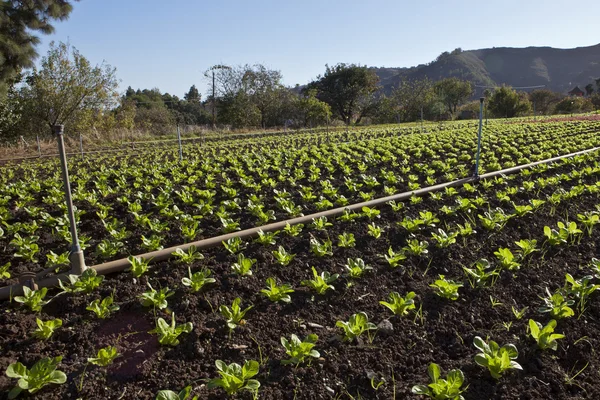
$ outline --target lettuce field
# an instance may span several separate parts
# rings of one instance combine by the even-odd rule
[[[600,397],[600,362],[594,350],[600,347],[600,162],[600,120],[574,120],[511,124],[493,121],[483,129],[480,178],[400,200],[356,208],[354,204],[471,177],[474,172],[477,126],[463,123],[399,129],[393,126],[361,128],[348,132],[314,132],[246,137],[185,145],[181,162],[176,148],[145,148],[125,156],[113,154],[69,158],[77,228],[88,267],[128,258],[128,271],[103,275],[90,268],[81,275],[67,275],[71,240],[58,161],[52,159],[0,165],[0,284],[15,285],[23,274],[63,274],[59,287],[25,289],[0,304],[0,389],[8,398],[55,399],[428,399],[579,399]],[[347,206],[345,211],[271,229],[273,223]],[[582,154],[493,176],[489,173],[585,150]],[[173,247],[171,258],[154,262],[143,254]],[[183,246],[229,233],[216,247]],[[234,233],[263,225],[265,229],[250,237]]]

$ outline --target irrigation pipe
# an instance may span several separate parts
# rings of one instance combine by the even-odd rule
[[[313,219],[323,216],[330,217],[341,215],[347,210],[359,210],[363,207],[371,207],[384,204],[390,201],[403,201],[414,195],[418,196],[452,187],[459,186],[482,179],[486,179],[515,172],[538,165],[551,163],[559,160],[589,153],[600,150],[600,146],[594,148],[580,151],[506,169],[487,173],[476,177],[470,177],[431,186],[413,191],[401,193],[316,213],[257,227],[171,247],[157,251],[141,254],[136,256],[152,262],[158,262],[170,259],[174,251],[179,248],[185,251],[194,245],[199,251],[220,245],[224,241],[235,237],[246,238],[257,236],[259,231],[268,232],[282,229],[288,224],[292,225],[312,222]],[[21,279],[21,283],[0,288],[0,300],[5,300],[23,294],[23,285],[41,287],[53,287],[57,285],[59,279],[65,280],[69,274],[74,274],[73,270],[60,275],[48,277],[36,282],[33,273],[27,273],[28,279]],[[123,271],[131,266],[127,258],[123,258],[94,266],[88,267],[96,270],[100,276]]]

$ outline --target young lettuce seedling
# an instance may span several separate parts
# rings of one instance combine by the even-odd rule
[[[266,232],[266,233],[261,230],[260,230],[256,233],[258,233],[258,237],[255,241],[258,243],[265,245],[272,245],[276,244],[276,239],[279,232]]]
[[[281,361],[282,365],[293,364],[298,365],[311,357],[316,358],[320,357],[320,353],[313,349],[318,339],[318,336],[314,334],[310,334],[302,341],[294,334],[291,335],[291,340],[288,341],[285,337],[281,337],[281,342],[286,350],[286,354],[291,358]]]
[[[294,258],[295,254],[288,253],[283,246],[279,246],[277,251],[272,251],[272,253],[280,265],[285,266],[289,265]]]
[[[373,268],[365,264],[364,260],[360,258],[352,259],[348,257],[345,267],[348,272],[350,277],[356,279],[360,278],[363,274],[369,270],[372,270]]]
[[[31,290],[28,286],[23,286],[23,296],[17,296],[13,298],[15,302],[21,303],[30,308],[31,311],[36,312],[40,312],[43,306],[49,303],[49,300],[44,300],[48,290],[47,288],[43,288],[38,290]]]
[[[90,293],[97,288],[98,288],[104,279],[104,276],[98,276],[96,270],[92,268],[88,268],[80,275],[74,275],[72,274],[68,275],[69,284],[65,285],[60,279],[59,281],[59,285],[64,292],[69,293]]]
[[[353,233],[349,233],[345,232],[340,235],[338,235],[338,247],[342,247],[346,248],[353,247],[356,245],[356,241]]]
[[[190,333],[193,328],[193,324],[190,322],[184,324],[176,325],[175,319],[175,315],[176,314],[172,313],[172,320],[170,325],[162,318],[158,318],[157,324],[155,328],[148,333],[157,333],[159,337],[159,343],[162,345],[175,346],[179,344],[179,340],[178,337],[183,333]]]
[[[234,272],[241,276],[252,276],[252,266],[256,263],[257,259],[246,258],[241,252],[238,256],[238,261],[231,266]]]
[[[107,318],[111,313],[117,311],[120,307],[114,303],[114,298],[112,294],[101,300],[97,299],[91,302],[85,309],[95,313],[98,318],[103,319]]]
[[[493,268],[491,264],[487,259],[481,259],[474,263],[473,268],[462,267],[472,287],[480,287],[488,285],[493,286],[496,280],[500,274],[500,270]]]
[[[219,359],[215,362],[220,378],[211,379],[208,384],[208,388],[215,388],[220,387],[229,395],[236,393],[241,390],[247,390],[253,392],[256,398],[258,394],[258,390],[260,386],[260,382],[251,378],[258,374],[259,370],[259,363],[253,360],[249,360],[244,363],[243,367],[236,363],[232,363],[228,365]]]
[[[569,299],[562,295],[560,288],[553,295],[546,287],[546,292],[547,296],[542,298],[545,304],[537,310],[541,313],[550,313],[550,316],[554,319],[558,319],[570,317],[574,315],[574,311],[570,306],[574,305],[574,300]]]
[[[121,355],[117,350],[116,347],[110,346],[103,348],[99,349],[96,357],[88,358],[87,361],[92,364],[103,367],[105,367],[113,363],[114,360]]]
[[[522,370],[522,367],[515,360],[518,356],[518,350],[514,345],[508,344],[501,347],[495,342],[490,340],[488,345],[481,337],[477,336],[474,339],[474,345],[481,353],[476,354],[475,361],[478,365],[488,368],[491,374],[494,379],[499,379],[506,370],[511,369],[517,369]]]
[[[307,280],[302,280],[301,284],[310,288],[316,292],[320,295],[324,294],[328,289],[334,290],[335,288],[331,283],[337,280],[340,274],[335,274],[331,275],[328,271],[324,271],[319,275],[315,267],[311,267],[313,275],[313,279]]]
[[[167,298],[173,296],[176,292],[170,291],[168,287],[162,288],[158,291],[153,288],[148,281],[147,285],[150,290],[142,293],[139,297],[141,304],[145,307],[154,307],[160,310],[167,308],[168,305]]]
[[[182,284],[191,288],[193,292],[197,292],[203,289],[206,285],[217,282],[214,278],[210,278],[211,272],[209,269],[203,269],[193,274],[192,275],[190,267],[188,267],[188,272],[189,278],[187,277],[182,278]]]
[[[29,369],[19,362],[14,363],[9,365],[6,371],[6,375],[11,378],[19,378],[17,385],[8,394],[8,399],[14,399],[24,390],[28,391],[31,395],[37,392],[44,386],[51,383],[62,384],[66,382],[67,377],[63,372],[55,370],[62,359],[62,355],[54,358],[44,358],[35,363],[31,369]]]
[[[440,379],[441,373],[440,367],[436,363],[431,363],[428,368],[428,374],[432,382],[428,385],[414,385],[411,390],[414,394],[427,396],[435,400],[442,400],[446,399],[451,400],[464,400],[462,394],[466,389],[461,389],[464,382],[464,375],[462,371],[457,369],[451,370],[448,373],[446,379]]]
[[[401,265],[401,262],[405,260],[407,258],[403,251],[399,252],[394,252],[391,246],[388,250],[388,255],[384,255],[384,257],[390,266],[390,267],[395,268]]]
[[[222,242],[223,245],[227,251],[234,255],[238,253],[246,247],[244,243],[241,238],[237,237],[234,237]]]
[[[8,262],[7,263],[1,266],[0,267],[0,279],[9,279],[11,278],[11,274],[9,270],[12,263]]]
[[[554,330],[557,324],[556,320],[552,320],[544,327],[539,323],[531,319],[529,321],[529,326],[531,335],[536,341],[540,349],[544,350],[549,348],[553,350],[557,350],[557,344],[556,340],[562,339],[566,336],[562,334],[555,334]]]
[[[278,287],[274,278],[268,278],[266,281],[268,288],[267,289],[263,289],[259,292],[267,297],[270,301],[275,302],[281,301],[287,303],[291,303],[291,298],[288,294],[295,292],[289,284],[283,284]]]
[[[204,259],[203,255],[197,251],[196,246],[191,245],[187,252],[178,247],[172,254],[177,258],[180,263],[186,264],[190,264],[195,261]]]
[[[390,302],[380,301],[379,303],[384,306],[391,310],[395,315],[402,316],[408,315],[409,311],[416,308],[414,301],[416,294],[412,292],[407,293],[406,297],[403,298],[398,292],[393,292],[389,294]]]
[[[138,278],[142,275],[147,272],[150,260],[146,260],[140,257],[131,256],[127,259],[132,266],[126,270],[131,271],[132,275],[136,278]]]
[[[332,248],[332,244],[331,240],[327,239],[322,243],[317,239],[315,237],[311,237],[310,242],[310,249],[315,255],[319,257],[323,257],[326,255],[332,256],[333,254]]]
[[[358,313],[354,314],[350,317],[348,322],[342,321],[337,321],[336,326],[344,330],[344,340],[350,342],[365,332],[378,329],[376,325],[368,321],[368,317],[366,313],[362,312]]]
[[[155,400],[198,400],[197,395],[190,399],[192,388],[192,386],[187,386],[178,393],[170,390],[162,390],[158,392]]]
[[[304,226],[303,224],[289,225],[291,224],[287,223],[284,229],[284,232],[293,237],[297,236],[301,233]]]
[[[451,300],[456,300],[459,298],[458,289],[463,286],[461,283],[453,282],[455,281],[445,279],[445,275],[439,275],[439,279],[429,286],[434,288],[436,290],[435,293],[439,296]]]
[[[368,230],[367,234],[375,238],[375,239],[379,239],[384,231],[384,229],[383,228],[378,226],[373,222],[372,223],[368,225]]]
[[[502,268],[506,269],[510,271],[514,271],[519,269],[521,265],[520,263],[516,261],[515,257],[511,251],[507,248],[499,248],[494,254],[497,258]]]
[[[62,326],[62,319],[56,319],[45,321],[43,321],[36,317],[36,323],[38,328],[33,331],[32,336],[38,339],[42,340],[46,340],[50,338],[56,329]]]
[[[243,310],[242,310],[240,306],[241,302],[241,298],[237,297],[233,302],[231,308],[227,306],[223,305],[218,308],[222,316],[226,318],[226,322],[228,327],[231,331],[243,322],[244,317],[249,310],[253,308],[253,306],[250,306]]]

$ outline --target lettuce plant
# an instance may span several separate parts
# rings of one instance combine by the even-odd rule
[[[322,243],[317,239],[315,237],[311,237],[310,242],[310,249],[313,253],[319,257],[323,257],[326,255],[332,256],[333,254],[332,248],[332,244],[331,240],[327,239]]]
[[[150,260],[147,260],[140,257],[130,256],[129,255],[128,260],[131,266],[126,270],[130,271],[135,278],[138,278],[147,272]]]
[[[598,289],[600,288],[600,284],[591,284],[590,282],[593,276],[585,276],[577,281],[571,274],[567,273],[565,279],[566,281],[565,286],[568,293],[574,296],[578,301],[577,307],[581,315],[584,311],[586,305],[590,295]]]
[[[285,347],[286,353],[290,358],[286,360],[281,361],[282,365],[293,364],[298,365],[302,363],[310,357],[317,358],[321,356],[314,348],[318,339],[318,336],[314,334],[309,334],[304,340],[300,340],[295,334],[292,334],[290,341],[284,337],[281,337],[281,344]]]
[[[321,274],[318,273],[315,267],[311,267],[313,275],[313,279],[305,280],[302,281],[301,284],[308,287],[313,290],[320,295],[324,294],[328,289],[334,290],[335,288],[331,283],[337,280],[340,274],[333,274],[333,275],[326,271],[321,272]]]
[[[288,253],[283,246],[278,246],[278,250],[272,251],[272,253],[277,261],[280,265],[285,266],[289,265],[294,258],[295,254]]]
[[[171,254],[176,257],[180,263],[186,264],[190,264],[198,260],[204,259],[204,257],[201,253],[197,251],[196,246],[190,245],[187,252],[181,249],[182,248],[178,248]]]
[[[38,328],[33,331],[32,336],[38,339],[42,340],[46,340],[50,338],[56,329],[62,326],[62,319],[56,319],[45,321],[43,321],[36,317],[36,323]]]
[[[187,386],[178,393],[170,390],[160,390],[157,394],[156,400],[198,400],[198,396],[191,397],[192,386]]]
[[[351,315],[348,321],[337,321],[336,326],[344,330],[344,340],[350,342],[359,336],[368,331],[377,329],[376,325],[368,321],[368,317],[366,313],[362,312]]]
[[[407,254],[413,255],[418,257],[424,255],[428,253],[427,246],[428,248],[428,241],[420,241],[417,239],[408,240],[407,245],[402,250]]]
[[[236,237],[231,238],[226,241],[223,241],[222,243],[226,250],[230,252],[232,254],[236,254],[238,253],[245,248],[245,245],[241,238],[236,236]]]
[[[274,278],[268,278],[266,281],[268,288],[267,289],[263,289],[259,292],[267,297],[270,301],[275,302],[281,301],[287,303],[291,303],[291,298],[288,294],[294,292],[293,288],[288,284],[283,284],[278,286]]]
[[[574,311],[570,306],[574,305],[574,300],[569,299],[564,296],[561,290],[557,290],[553,295],[546,287],[546,292],[547,296],[542,298],[544,305],[537,310],[541,313],[549,313],[553,319],[557,319],[570,317],[574,315]]]
[[[539,251],[536,246],[537,246],[537,240],[533,239],[532,240],[524,239],[523,240],[517,241],[514,243],[519,247],[520,251],[520,255],[522,259],[525,259],[526,257],[534,252]]]
[[[338,235],[338,247],[343,247],[347,248],[356,246],[356,241],[353,233],[349,233],[345,232],[340,235]]]
[[[439,279],[437,279],[434,283],[429,285],[431,287],[435,289],[435,293],[439,296],[451,300],[456,300],[459,298],[458,289],[464,285],[451,280],[447,280],[444,275],[439,275]]]
[[[261,230],[257,231],[258,236],[255,241],[258,243],[265,245],[272,245],[276,244],[276,240],[278,233],[279,232],[266,232],[266,233]]]
[[[62,356],[51,358],[43,358],[37,362],[29,369],[19,362],[14,363],[9,365],[6,371],[6,375],[11,378],[15,378],[19,379],[17,385],[8,394],[8,399],[14,399],[24,390],[28,391],[30,394],[34,394],[48,384],[56,383],[57,384],[62,384],[66,382],[67,376],[62,372],[56,369],[58,365],[62,360]]]
[[[7,263],[1,266],[0,267],[0,279],[9,279],[11,278],[11,274],[9,270],[11,266],[11,264],[12,263],[8,262]]]
[[[120,306],[113,304],[114,298],[112,294],[101,300],[97,299],[91,302],[85,309],[94,312],[98,318],[102,319],[106,319],[112,312],[119,310]]]
[[[139,295],[140,303],[145,307],[154,307],[160,310],[167,308],[168,305],[167,298],[172,296],[176,293],[170,290],[168,287],[162,288],[158,291],[153,288],[148,281],[147,285],[150,290],[143,293]]]
[[[544,350],[549,348],[553,350],[557,350],[557,344],[556,340],[566,337],[562,334],[555,334],[554,330],[557,324],[556,320],[552,320],[545,326],[531,319],[529,321],[529,327],[531,336],[535,339],[540,349]]]
[[[303,224],[299,224],[291,225],[287,222],[286,225],[283,230],[284,230],[284,232],[293,237],[298,236],[301,232],[304,226]]]
[[[23,286],[23,296],[18,296],[14,297],[14,301],[23,304],[28,307],[33,312],[40,312],[43,306],[49,303],[49,300],[44,300],[48,290],[47,288],[42,288],[38,290],[31,290],[28,286]]]
[[[334,225],[328,221],[327,217],[323,216],[320,217],[316,218],[315,217],[312,221],[311,227],[317,230],[323,231],[327,229],[329,227]]]
[[[514,271],[519,269],[521,265],[520,263],[516,261],[516,258],[511,251],[507,248],[499,248],[494,254],[497,258],[499,262],[501,267],[505,269],[510,271]]]
[[[102,275],[98,276],[96,270],[92,268],[88,268],[83,271],[81,275],[77,275],[71,274],[68,275],[69,284],[65,285],[60,279],[59,281],[59,285],[64,292],[71,293],[90,293],[94,290],[100,286],[104,279]]]
[[[404,316],[408,314],[410,310],[415,309],[415,304],[414,299],[416,295],[414,292],[408,292],[404,298],[397,292],[393,292],[389,294],[390,302],[380,301],[378,302],[384,306],[391,310],[393,314],[400,316]]]
[[[375,239],[379,239],[384,231],[382,227],[377,226],[373,221],[372,223],[368,225],[368,230],[367,234],[370,236],[374,237]]]
[[[472,268],[463,267],[463,270],[469,281],[472,287],[476,286],[480,287],[488,285],[493,286],[496,280],[500,274],[500,270],[493,268],[490,262],[486,259],[481,259],[473,264]]]
[[[232,265],[232,270],[239,275],[244,276],[252,276],[252,267],[256,262],[258,260],[245,257],[241,252],[238,256],[237,262]]]
[[[256,398],[260,386],[260,382],[252,378],[259,373],[259,364],[257,361],[251,360],[246,361],[242,367],[236,363],[227,364],[221,360],[217,360],[215,363],[220,377],[218,378],[211,379],[208,384],[208,388],[214,388],[221,387],[229,396],[242,390],[247,390],[253,392]]]
[[[193,328],[193,324],[189,322],[182,324],[177,325],[175,319],[175,315],[176,314],[172,313],[172,320],[170,325],[162,318],[158,318],[156,326],[153,330],[149,331],[149,333],[154,333],[158,334],[159,338],[159,342],[161,345],[174,346],[178,345],[179,341],[178,337],[183,333],[190,333]]]
[[[389,247],[387,255],[384,255],[384,257],[390,266],[390,267],[395,268],[401,265],[401,262],[405,260],[407,258],[403,251],[399,252],[394,252],[392,248],[393,247]]]
[[[182,278],[182,284],[191,288],[193,292],[197,292],[203,289],[206,285],[217,282],[214,278],[210,278],[211,272],[210,270],[205,268],[199,271],[192,274],[190,267],[188,267],[188,277]]]
[[[432,237],[436,242],[437,247],[444,248],[448,247],[456,242],[456,238],[459,234],[455,232],[451,233],[446,233],[443,229],[439,228],[437,233],[433,232]]]
[[[440,379],[441,373],[440,367],[434,363],[430,363],[427,371],[432,383],[426,386],[424,385],[416,385],[411,388],[411,392],[418,395],[423,395],[435,400],[464,400],[462,394],[467,388],[461,389],[464,382],[464,375],[462,371],[458,369],[450,370],[447,375],[446,379]]]
[[[98,366],[105,367],[113,363],[114,360],[121,355],[117,350],[116,347],[111,346],[107,346],[107,347],[99,349],[97,353],[96,357],[92,357],[87,359],[88,362]]]
[[[237,326],[242,324],[244,317],[249,310],[253,308],[253,306],[250,306],[243,310],[242,310],[240,306],[241,302],[241,298],[234,298],[231,308],[225,305],[219,306],[219,311],[221,314],[226,319],[226,323],[230,331],[236,328]]]
[[[487,344],[481,337],[477,336],[474,339],[474,346],[481,352],[475,355],[475,362],[479,365],[487,368],[494,379],[499,379],[503,373],[510,369],[522,369],[521,365],[516,362],[518,355],[518,350],[514,345],[508,344],[501,347],[495,342],[491,340]]]
[[[351,278],[360,278],[366,271],[374,269],[373,268],[365,264],[364,260],[360,258],[352,259],[348,257],[345,267],[348,273]]]

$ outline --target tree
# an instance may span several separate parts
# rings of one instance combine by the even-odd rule
[[[598,79],[595,79],[596,87],[597,88],[597,92],[600,92],[600,78],[596,78]]]
[[[72,10],[71,1],[61,0],[37,0],[33,1],[11,0],[0,0],[0,99],[6,96],[8,89],[8,82],[16,76],[22,69],[33,67],[33,62],[37,55],[35,47],[39,42],[39,38],[32,33],[38,31],[44,34],[50,34],[55,31],[51,23],[55,20],[63,20],[67,18]]]
[[[452,117],[455,117],[458,106],[462,104],[472,96],[472,86],[470,82],[461,80],[457,78],[453,77],[451,78],[447,78],[437,82],[434,86],[434,90],[438,95]]]
[[[332,67],[326,66],[326,71],[323,77],[319,76],[304,89],[305,92],[312,89],[316,89],[318,99],[325,102],[331,106],[333,112],[348,125],[355,120],[359,121],[372,110],[371,106],[375,101],[374,94],[379,88],[379,79],[373,70],[371,70],[364,66],[340,63]]]
[[[420,118],[420,113],[422,108],[427,109],[430,105],[434,97],[433,84],[428,78],[412,80],[403,79],[399,83],[397,88],[393,89],[391,96],[391,101],[396,107],[396,112],[399,122],[415,121]]]
[[[189,102],[200,102],[201,98],[201,96],[198,90],[195,85],[192,85],[189,90],[184,96],[184,99]]]
[[[326,124],[331,116],[331,108],[328,104],[319,100],[316,96],[316,88],[308,91],[303,95],[301,95],[296,98],[295,105],[296,112],[300,125],[305,127],[307,126],[322,125]]]
[[[560,94],[547,89],[536,89],[529,94],[529,99],[533,105],[535,110],[536,114],[548,115],[552,113],[555,104],[559,102],[563,96]]]
[[[23,99],[25,111],[31,123],[38,125],[44,124],[49,127],[58,124],[70,125],[72,129],[88,129],[93,118],[111,109],[118,101],[116,70],[109,65],[92,66],[88,60],[76,49],[65,43],[60,43],[56,45],[52,41],[47,55],[42,60],[40,70],[34,69],[30,75],[26,77],[27,85],[22,88],[20,93]]]
[[[503,86],[495,89],[489,101],[488,109],[489,109],[491,113],[498,117],[511,118],[528,112],[531,108],[529,100],[525,97],[521,96],[513,89],[507,86]]]
[[[281,71],[271,70],[260,64],[257,64],[251,67],[247,67],[242,78],[243,90],[260,113],[260,124],[264,129],[268,120],[273,117],[276,112],[278,100],[284,94],[280,91],[285,89],[281,83],[282,77]]]
[[[565,114],[581,113],[586,112],[593,111],[594,107],[592,101],[588,98],[581,97],[577,96],[578,97],[565,97],[556,105],[555,110],[556,113]]]
[[[590,83],[585,86],[586,95],[589,96],[591,96],[594,91],[594,89],[593,84]]]

